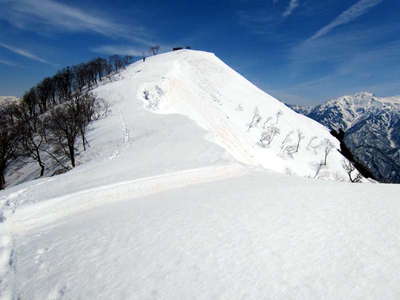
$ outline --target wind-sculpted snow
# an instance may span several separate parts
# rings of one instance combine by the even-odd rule
[[[160,65],[166,69],[164,73],[160,72],[158,76],[154,76],[153,81],[147,81],[138,89],[137,96],[143,99],[145,108],[153,112],[165,114],[177,113],[189,117],[211,134],[207,137],[222,147],[237,160],[248,165],[260,165],[266,168],[280,172],[314,178],[345,180],[347,177],[342,167],[343,158],[337,150],[339,146],[338,141],[330,135],[328,130],[316,122],[297,114],[282,103],[259,89],[212,54],[198,51],[180,51],[180,52],[163,54],[146,60],[146,71],[140,70],[143,77],[148,70],[160,70]],[[134,75],[138,66],[133,66],[128,72]],[[129,85],[131,81],[125,80],[121,85]],[[325,165],[325,154],[328,147],[329,151]]]

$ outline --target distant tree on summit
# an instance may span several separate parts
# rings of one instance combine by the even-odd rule
[[[159,53],[160,47],[161,46],[158,45],[150,47],[150,51],[153,55],[157,55]]]

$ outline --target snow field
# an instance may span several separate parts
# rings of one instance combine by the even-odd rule
[[[216,182],[200,183],[124,201],[113,201],[89,210],[75,212],[64,219],[16,232],[17,256],[15,294],[22,299],[264,299],[397,299],[400,294],[398,283],[400,262],[399,255],[400,212],[397,197],[399,190],[398,186],[358,185],[315,181],[263,172],[253,172],[239,177],[229,178]]]
[[[134,64],[120,74],[120,79],[100,86],[94,92],[112,105],[109,117],[93,123],[88,133],[90,148],[78,156],[79,166],[70,172],[58,176],[27,182],[0,192],[0,294],[3,300],[94,299],[400,299],[400,259],[400,221],[399,186],[373,184],[351,184],[287,176],[276,172],[295,174],[307,177],[342,180],[346,176],[341,168],[342,157],[336,150],[338,143],[321,125],[292,111],[275,99],[261,91],[210,53],[184,50],[155,56]],[[268,126],[278,127],[279,133],[268,147],[259,145],[260,136]],[[305,136],[299,151],[291,156],[284,152],[285,146],[294,146],[297,129]],[[334,147],[317,176],[315,169],[323,158],[323,144],[327,139]]]

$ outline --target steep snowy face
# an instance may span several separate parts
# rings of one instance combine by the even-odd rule
[[[344,179],[348,177],[342,168],[343,158],[338,151],[339,143],[324,126],[306,117],[296,113],[281,102],[259,89],[212,54],[199,51],[182,50],[151,57],[144,62],[139,62],[129,67],[118,85],[118,90],[106,86],[97,90],[98,95],[105,99],[114,93],[120,94],[129,90],[133,81],[142,83],[136,91],[136,97],[142,100],[145,108],[150,111],[162,114],[180,114],[188,117],[208,132],[206,138],[218,144],[237,160],[247,165],[260,166],[280,172],[314,178]]]
[[[317,106],[305,114],[315,120],[316,120],[329,128],[337,130],[340,128],[346,130],[362,119],[371,114],[378,114],[382,111],[400,110],[400,97],[382,98],[377,97],[371,93],[363,92],[354,95],[339,97],[340,98],[330,100],[323,104]]]
[[[344,142],[350,150],[351,149],[354,156],[357,160],[367,166],[376,179],[382,182],[393,183],[400,183],[400,134],[399,130],[400,126],[400,111],[383,110],[375,113],[371,113],[363,119],[356,123],[344,133]]]

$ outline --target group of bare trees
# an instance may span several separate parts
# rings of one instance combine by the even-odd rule
[[[269,117],[264,120],[260,113],[258,107],[255,107],[250,120],[246,127],[248,132],[254,128],[258,128],[261,130],[261,134],[258,143],[261,147],[266,148],[270,147],[274,140],[281,135],[281,131],[279,127],[279,122],[283,112],[279,111],[274,115]],[[334,147],[333,143],[327,138],[321,140],[316,136],[312,136],[304,146],[307,151],[312,151],[317,154],[322,152],[322,157],[319,162],[316,163],[316,169],[314,177],[317,178],[324,167],[328,165],[328,158]],[[281,139],[280,148],[280,156],[287,157],[293,158],[296,153],[298,153],[302,144],[306,137],[302,131],[298,129],[297,131],[290,131]],[[362,180],[362,176],[351,162],[345,159],[342,164],[342,167],[348,175],[350,182],[359,182]],[[240,111],[244,111],[240,104],[237,110]]]
[[[26,103],[22,101],[0,106],[0,189],[4,188],[5,184],[5,172],[10,163],[15,160],[29,158],[31,161],[36,162],[40,169],[40,176],[44,176],[46,165],[46,159],[50,158],[65,169],[69,168],[63,161],[68,158],[71,168],[76,166],[75,158],[76,154],[77,141],[80,137],[85,150],[87,143],[86,134],[87,128],[89,124],[96,116],[96,110],[99,106],[96,103],[96,98],[92,95],[88,93],[74,93],[70,100],[49,109],[44,114],[35,114],[32,116]]]
[[[8,106],[0,106],[0,189],[4,188],[5,182],[5,178],[4,173],[10,162],[17,157],[17,145],[20,137],[19,136],[18,131],[15,127],[16,121],[13,114],[13,110]]]
[[[93,96],[89,91],[94,87],[105,77],[109,76],[131,63],[132,57],[111,56],[109,59],[97,58],[89,62],[62,69],[53,76],[45,79],[25,93],[20,101],[0,104],[0,189],[5,187],[5,172],[12,161],[28,158],[37,163],[40,169],[40,176],[45,175],[46,163],[50,158],[65,169],[76,166],[76,160],[77,142],[80,141],[85,151],[88,144],[86,134],[89,123],[98,118],[105,112],[99,110],[107,110],[108,106]],[[70,167],[66,165],[65,160],[69,161]]]

